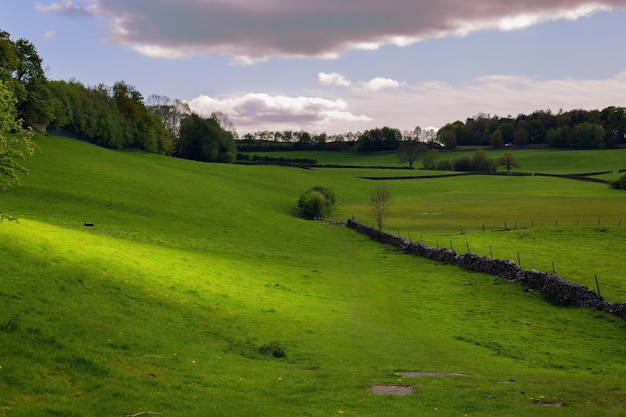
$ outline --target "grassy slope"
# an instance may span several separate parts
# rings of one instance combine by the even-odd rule
[[[22,217],[20,223],[0,223],[0,251],[4,254],[0,269],[0,326],[0,415],[123,415],[154,410],[169,416],[322,416],[339,414],[367,416],[435,415],[562,415],[562,409],[535,406],[535,400],[566,403],[568,415],[621,415],[625,322],[597,312],[553,307],[538,294],[529,294],[491,277],[403,255],[338,226],[298,220],[291,214],[298,195],[313,184],[332,185],[343,204],[338,216],[363,208],[362,202],[372,184],[343,171],[203,164],[150,155],[115,152],[64,139],[41,138],[42,154],[27,161],[32,172],[22,187],[2,196],[0,210]],[[369,383],[396,382],[398,370],[466,372],[474,377],[402,381],[416,385],[416,396],[397,398],[369,395]],[[255,347],[277,339],[288,348],[288,359],[269,359],[257,355]],[[393,182],[394,191],[413,204],[412,185]],[[419,194],[438,199],[434,182]],[[460,183],[440,195],[454,194],[468,185]],[[572,198],[596,191],[587,190],[564,193]],[[84,228],[84,221],[94,221],[95,228]]]

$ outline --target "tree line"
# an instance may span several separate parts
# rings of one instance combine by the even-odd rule
[[[32,43],[24,39],[12,40],[9,33],[0,30],[0,80],[7,89],[18,120],[24,128],[40,133],[50,130],[59,132],[68,131],[75,137],[86,138],[95,143],[115,149],[136,149],[148,152],[204,161],[231,162],[235,160],[236,150],[234,131],[226,115],[216,112],[206,119],[193,113],[185,103],[159,96],[152,96],[147,99],[133,86],[121,81],[109,87],[103,84],[88,87],[77,80],[48,80],[42,66],[42,61]]]
[[[550,110],[538,110],[529,115],[519,114],[516,118],[492,116],[480,114],[472,118],[447,124],[437,131],[437,141],[446,148],[453,148],[457,146],[489,146],[497,148],[507,145],[522,147],[530,145],[545,145],[556,148],[585,149],[614,148],[626,144],[626,108],[611,106],[600,110],[586,110],[578,109],[567,111],[560,110],[556,115]]]
[[[306,149],[351,150],[362,152],[391,151],[400,150],[408,142],[426,143],[431,147],[452,149],[462,146],[471,146],[501,148],[508,146],[524,147],[532,145],[557,148],[580,149],[610,149],[626,145],[626,107],[610,106],[600,110],[588,110],[578,109],[554,113],[550,110],[537,110],[529,115],[520,114],[516,117],[479,114],[464,121],[459,120],[447,124],[437,130],[416,128],[411,131],[401,131],[395,128],[387,127],[369,129],[362,132],[349,132],[342,135],[310,134],[306,132],[275,132],[267,131],[245,134],[242,143],[244,151],[298,150]]]

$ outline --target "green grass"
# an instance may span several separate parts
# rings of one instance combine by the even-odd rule
[[[513,170],[518,171],[535,173],[570,174],[595,172],[612,170],[616,172],[605,179],[616,179],[619,169],[626,169],[626,149],[597,150],[529,149],[508,148],[504,149],[487,150],[488,156],[494,159],[505,153],[511,153],[522,166]],[[324,164],[356,165],[400,167],[408,167],[407,163],[399,163],[397,154],[392,152],[365,153],[353,152],[309,151],[285,151],[281,152],[259,152],[258,155],[269,155],[277,157],[317,159],[319,163]],[[453,151],[442,151],[438,154],[442,160],[451,160],[464,156],[471,156],[475,150],[455,150]],[[421,168],[421,163],[419,159],[415,164],[415,168]],[[416,175],[425,174],[417,171],[408,175]],[[406,175],[397,172],[393,174],[387,173],[387,175]]]
[[[376,182],[356,178],[358,170],[305,170],[284,167],[205,164],[145,154],[109,151],[71,140],[50,137],[37,139],[42,153],[26,161],[31,171],[23,184],[0,197],[0,211],[20,217],[20,223],[0,222],[0,277],[0,416],[112,416],[154,411],[170,416],[401,416],[557,416],[620,416],[622,412],[626,321],[598,312],[554,306],[539,293],[528,293],[493,276],[480,274],[402,254],[335,224],[302,221],[292,216],[299,195],[315,184],[332,186],[340,201],[335,217],[367,216],[366,195]],[[566,225],[573,218],[617,220],[626,196],[605,186],[551,178],[459,178],[386,182],[396,197],[389,225],[442,240],[457,234],[461,224],[475,240],[469,244],[491,242],[495,251],[509,249],[511,241],[529,242],[527,252],[542,245],[578,245],[587,237],[599,237],[624,252],[624,226]],[[368,390],[372,383],[414,384],[416,394],[406,397],[374,396]],[[471,376],[398,380],[398,370],[467,373]],[[286,359],[263,356],[258,348],[275,340],[288,349]],[[503,220],[520,222],[518,230],[481,232],[482,222],[497,228]],[[551,221],[558,211],[563,226],[540,224],[539,213]],[[578,266],[590,263],[591,256],[582,251],[576,254]],[[535,402],[564,403],[567,408],[539,407]],[[522,221],[535,218],[536,228],[521,229]],[[585,246],[602,254],[601,245]]]

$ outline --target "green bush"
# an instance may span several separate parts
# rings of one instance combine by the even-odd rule
[[[264,356],[271,356],[275,358],[283,358],[287,356],[287,348],[279,341],[274,340],[264,345],[259,348],[259,353]]]
[[[300,196],[298,203],[298,212],[299,216],[309,220],[329,217],[336,200],[334,192],[329,187],[315,186]]]
[[[612,188],[626,190],[626,174],[625,174],[621,176],[621,177],[614,181],[610,184]]]
[[[452,164],[455,171],[470,171],[470,158],[467,156],[463,156],[458,158],[454,159]]]

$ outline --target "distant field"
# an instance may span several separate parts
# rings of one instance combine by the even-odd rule
[[[0,211],[20,217],[20,222],[0,222],[0,416],[123,416],[155,411],[166,416],[442,416],[623,416],[626,321],[600,312],[554,306],[542,296],[497,278],[405,255],[336,224],[300,220],[293,215],[299,195],[314,185],[332,186],[338,198],[335,219],[354,217],[371,221],[367,205],[368,191],[382,183],[358,178],[384,170],[352,169],[302,169],[289,167],[207,164],[141,153],[112,151],[68,139],[48,137],[37,138],[41,153],[25,161],[31,172],[20,187],[0,195]],[[396,198],[386,226],[412,238],[461,250],[468,244],[473,251],[517,259],[519,250],[523,266],[551,270],[553,261],[559,275],[588,284],[590,275],[596,273],[606,299],[626,301],[622,256],[626,249],[625,194],[603,185],[548,177],[469,177],[384,181]],[[371,384],[412,385],[415,393],[404,398],[371,394]],[[471,377],[404,378],[399,371],[464,373]],[[554,158],[554,169],[569,173],[576,161]],[[266,354],[271,347],[285,349],[285,358]],[[373,155],[371,161],[392,160],[393,155]],[[620,165],[608,151],[606,165]]]
[[[514,149],[487,150],[489,157],[494,158],[504,153],[512,153],[521,166],[513,171],[550,173],[559,174],[571,174],[626,169],[626,149],[593,151],[587,150],[522,149]],[[305,158],[316,159],[322,164],[364,165],[397,167],[408,166],[408,163],[400,164],[396,153],[388,152],[366,154],[354,152],[306,151],[294,151],[292,152],[260,152],[255,154],[289,158]],[[441,159],[453,159],[463,156],[471,156],[474,151],[443,151],[439,153]],[[610,175],[611,180],[618,177],[617,172]],[[421,161],[415,163],[416,168],[421,168]]]

